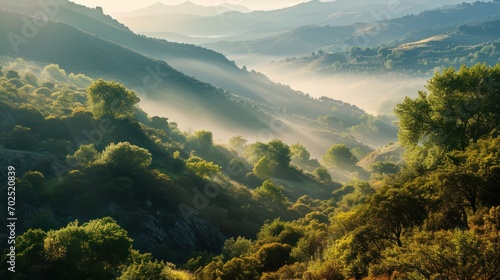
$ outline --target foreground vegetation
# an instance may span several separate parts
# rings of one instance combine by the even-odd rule
[[[319,161],[312,158],[306,148],[300,144],[289,145],[277,139],[266,142],[247,143],[246,139],[236,136],[225,145],[215,144],[210,131],[183,132],[165,118],[151,117],[136,107],[139,100],[134,93],[117,83],[100,80],[94,81],[83,75],[68,74],[54,64],[40,68],[17,61],[0,70],[0,152],[5,160],[1,165],[15,165],[18,170],[17,186],[19,215],[23,217],[22,233],[17,240],[17,279],[375,279],[498,279],[500,275],[500,136],[497,130],[500,125],[500,64],[493,67],[478,64],[471,68],[449,69],[435,75],[416,99],[408,98],[396,108],[399,124],[399,139],[406,152],[400,162],[378,162],[364,169],[355,164],[364,153],[339,144],[332,146]],[[331,174],[349,174],[366,180],[354,179],[343,185],[333,182]],[[11,277],[2,265],[0,276]]]

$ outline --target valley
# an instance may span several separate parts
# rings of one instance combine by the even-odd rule
[[[261,279],[497,279],[500,274],[500,221],[500,114],[500,1],[399,0],[273,1],[142,1],[0,0],[0,173],[1,221],[12,222],[15,215],[15,230],[0,226],[0,279],[174,279],[178,280]]]

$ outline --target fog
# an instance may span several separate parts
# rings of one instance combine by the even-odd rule
[[[167,116],[171,122],[176,122],[182,131],[194,131],[203,129],[212,131],[217,142],[225,142],[233,136],[240,135],[246,138],[250,143],[258,141],[263,142],[278,138],[289,144],[300,142],[307,147],[313,157],[319,158],[332,144],[345,143],[350,147],[365,146],[375,146],[360,142],[339,132],[326,133],[321,125],[304,116],[312,114],[312,109],[315,115],[330,112],[331,107],[327,104],[322,107],[320,101],[313,106],[305,102],[306,98],[300,95],[293,94],[287,87],[278,86],[258,76],[242,71],[236,71],[228,65],[217,67],[207,65],[192,59],[179,58],[167,60],[171,65],[184,72],[189,73],[201,80],[230,91],[244,97],[234,99],[233,103],[225,102],[221,99],[217,98],[217,94],[201,94],[196,97],[178,92],[167,86],[156,98],[142,98],[141,107],[151,115]],[[295,110],[302,112],[300,115],[288,113]],[[287,108],[287,112],[278,109],[277,107]],[[255,98],[263,103],[256,103]],[[275,104],[273,106],[264,104]]]
[[[257,70],[268,76],[273,81],[289,85],[294,89],[302,91],[314,97],[318,97],[325,96],[355,105],[369,113],[375,115],[392,113],[394,106],[408,96],[413,98],[417,96],[419,90],[424,90],[426,84],[430,77],[416,77],[404,74],[335,74],[325,75],[308,73],[303,71],[299,72],[289,72],[285,73],[272,70],[268,67],[262,67]]]
[[[119,13],[139,9],[153,4],[159,2],[170,5],[175,5],[187,2],[184,0],[147,0],[143,1],[129,0],[109,0],[105,1],[99,0],[73,0],[73,2],[91,7],[99,6],[103,7],[106,12],[111,13]],[[208,1],[204,0],[190,0],[190,1],[199,5],[212,6],[231,4],[243,5],[252,10],[268,10],[291,6],[304,2],[306,0],[276,0],[272,1],[254,0],[212,0]]]

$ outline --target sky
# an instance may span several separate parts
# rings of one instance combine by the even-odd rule
[[[155,3],[160,2],[171,5],[179,4],[186,1],[184,0],[144,0],[140,1],[134,0],[72,0],[70,1],[91,7],[99,6],[103,7],[105,13],[112,14],[126,12],[145,7]],[[302,2],[306,2],[306,0],[189,0],[192,2],[200,5],[211,6],[219,5],[225,3],[241,5],[253,10],[266,10],[295,5]]]

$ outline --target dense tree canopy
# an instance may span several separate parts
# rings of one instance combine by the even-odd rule
[[[465,117],[454,123],[443,116],[446,112],[431,94],[436,92],[454,108],[451,114],[464,107],[448,99],[463,90],[466,96],[478,88],[487,92],[486,79],[472,79],[484,66],[475,70],[445,71],[430,83],[431,95],[403,102],[405,128],[417,130],[405,145],[409,155],[402,159],[372,154],[355,166],[357,160],[346,145],[334,145],[323,159],[329,171],[313,160],[303,145],[295,144],[290,147],[280,140],[249,144],[241,137],[232,138],[230,149],[216,143],[211,131],[181,132],[175,124],[162,117],[151,117],[136,108],[137,120],[116,120],[122,117],[91,114],[94,108],[83,106],[91,97],[75,79],[88,82],[85,77],[71,74],[63,81],[39,73],[33,77],[17,66],[10,73],[0,67],[0,154],[3,162],[15,164],[18,211],[23,223],[18,223],[16,244],[18,279],[221,279],[497,279],[499,275],[500,185],[500,136],[491,121],[497,116],[492,104],[480,104],[487,107],[462,126]],[[90,145],[87,132],[100,127],[104,118],[112,118],[114,130]],[[347,173],[362,170],[361,165],[374,171],[367,181],[350,177],[344,185],[332,181]],[[413,118],[424,117],[423,111],[432,115],[429,122],[409,122]],[[463,127],[468,141],[454,141]],[[433,166],[416,172],[412,167],[419,164]],[[183,266],[189,271],[178,271],[170,261]],[[87,222],[60,226],[77,219]],[[444,123],[456,125],[453,130],[444,129]],[[7,271],[1,265],[0,278],[5,278]],[[132,248],[132,244],[142,251],[153,254],[141,254]],[[3,183],[0,192],[7,193],[8,185]],[[496,88],[488,98],[495,98]]]
[[[336,144],[329,148],[326,153],[323,157],[323,160],[327,165],[340,167],[343,168],[352,168],[357,163],[357,159],[351,152],[344,144]]]
[[[409,147],[425,143],[437,145],[449,151],[455,149],[465,149],[470,142],[474,142],[494,129],[500,128],[500,63],[493,67],[489,67],[484,64],[478,64],[470,68],[463,65],[458,71],[450,67],[441,73],[436,73],[427,85],[428,93],[419,91],[419,95],[416,99],[406,98],[404,102],[398,105],[395,111],[399,118],[399,139],[404,146]]]

